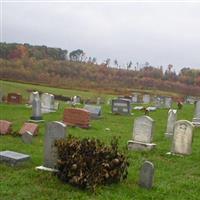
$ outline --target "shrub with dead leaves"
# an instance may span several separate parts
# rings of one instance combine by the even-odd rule
[[[88,188],[94,190],[97,185],[103,185],[107,184],[116,183],[126,178],[128,173],[128,166],[129,164],[126,156],[118,151],[118,139],[114,138],[111,140],[111,144],[109,146],[97,139],[92,139],[86,138],[81,140],[74,137],[70,136],[66,139],[61,139],[56,141],[55,144],[58,150],[58,161],[57,163],[59,172],[58,170],[57,176],[63,181],[83,189]]]

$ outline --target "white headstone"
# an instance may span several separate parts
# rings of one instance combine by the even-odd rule
[[[200,126],[200,100],[196,102],[195,108],[194,119],[193,117],[192,123],[196,126]]]
[[[172,145],[171,152],[175,154],[190,155],[192,151],[192,147],[193,129],[193,124],[190,122],[186,120],[180,120],[176,122],[174,126],[174,131]]]
[[[168,112],[167,128],[165,135],[167,137],[172,137],[173,135],[173,133],[174,125],[177,119],[177,110],[170,109]]]
[[[143,116],[135,119],[134,123],[133,134],[133,139],[128,141],[128,148],[134,150],[150,150],[156,146],[154,145],[156,144],[152,143],[153,137],[154,127],[154,123],[155,123],[153,119],[147,116]]]

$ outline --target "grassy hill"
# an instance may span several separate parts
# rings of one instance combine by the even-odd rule
[[[91,122],[91,128],[87,130],[69,127],[67,129],[67,133],[81,138],[88,137],[94,137],[108,143],[114,135],[120,138],[120,150],[125,152],[128,155],[130,164],[128,178],[124,181],[118,184],[113,184],[109,186],[99,187],[95,193],[91,193],[87,191],[83,191],[61,182],[53,174],[46,172],[36,171],[35,168],[43,163],[43,157],[45,126],[46,123],[52,121],[58,121],[62,120],[63,109],[69,106],[62,102],[58,112],[43,115],[45,122],[40,124],[39,135],[33,139],[33,143],[29,145],[23,143],[20,137],[15,137],[8,135],[4,136],[0,136],[0,151],[7,150],[11,150],[31,155],[31,161],[22,166],[14,168],[1,163],[0,166],[0,199],[5,200],[20,200],[24,199],[29,200],[36,200],[57,199],[61,200],[72,199],[119,200],[123,199],[132,200],[156,199],[163,200],[174,200],[178,199],[185,200],[198,200],[200,188],[200,129],[195,129],[192,148],[192,155],[183,157],[165,155],[170,149],[171,142],[164,135],[166,129],[167,115],[168,110],[158,110],[149,114],[155,121],[154,142],[157,144],[156,149],[150,152],[135,152],[125,150],[128,140],[132,138],[132,132],[134,119],[144,114],[140,111],[134,111],[132,116],[123,116],[113,115],[110,113],[111,109],[109,105],[103,105],[103,112],[102,119]],[[2,81],[1,88],[7,92],[16,91],[22,93],[24,97],[28,97],[27,89],[37,89],[46,92],[50,92],[69,96],[78,94],[85,97],[91,97],[99,93],[84,91],[77,91],[40,86],[6,82]],[[15,131],[19,130],[23,123],[29,119],[31,115],[31,109],[24,106],[26,105],[16,105],[0,104],[0,119],[8,120],[13,122],[13,128]],[[155,166],[155,179],[154,186],[152,190],[141,189],[137,184],[138,180],[140,167],[145,160],[149,160],[153,162]],[[191,121],[194,111],[194,105],[184,105],[182,110],[178,111],[178,119],[185,119]],[[107,98],[111,95],[101,94]],[[106,131],[105,128],[110,128],[110,131]]]

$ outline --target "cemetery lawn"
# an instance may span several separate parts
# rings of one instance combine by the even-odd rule
[[[112,200],[124,199],[137,200],[155,199],[162,200],[200,200],[200,128],[194,130],[193,142],[191,155],[182,157],[165,155],[170,151],[171,141],[164,136],[166,128],[168,110],[158,110],[149,114],[155,121],[154,142],[157,144],[156,149],[150,152],[135,152],[126,150],[128,140],[132,138],[132,132],[134,119],[144,114],[140,111],[133,111],[134,115],[128,116],[112,115],[110,106],[105,104],[102,106],[103,110],[102,119],[91,121],[91,128],[87,130],[78,128],[67,127],[67,133],[80,138],[89,137],[97,138],[108,144],[113,136],[119,137],[119,149],[125,153],[129,158],[130,164],[128,178],[120,183],[106,186],[98,187],[95,193],[78,189],[68,184],[62,183],[57,177],[50,173],[35,170],[35,167],[43,164],[43,144],[44,140],[45,124],[52,121],[62,121],[63,109],[69,106],[61,101],[59,110],[54,113],[43,114],[45,122],[39,124],[39,135],[35,137],[32,144],[24,144],[19,136],[14,137],[10,135],[0,136],[0,151],[9,150],[27,154],[31,156],[31,160],[21,166],[13,167],[0,163],[0,200],[57,200],[79,199]],[[28,98],[27,89],[36,89],[45,92],[60,94],[67,96],[78,95],[89,98],[98,95],[97,93],[51,88],[40,86],[2,81],[1,88],[5,92],[20,92],[24,97]],[[13,122],[13,130],[18,132],[24,122],[30,118],[32,110],[24,105],[16,105],[0,104],[0,119],[7,120]],[[138,186],[139,171],[142,164],[146,159],[154,163],[155,169],[154,187],[150,190],[144,189]],[[191,121],[194,113],[194,105],[184,105],[182,110],[178,111],[178,119],[185,119]],[[105,95],[106,99],[113,96]],[[111,131],[105,131],[107,127]],[[172,107],[176,108],[175,103]]]

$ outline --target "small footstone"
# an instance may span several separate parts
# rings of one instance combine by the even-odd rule
[[[0,162],[5,162],[12,166],[15,166],[24,162],[25,161],[26,161],[31,158],[29,157],[31,156],[24,154],[12,151],[1,151],[0,154]]]
[[[153,163],[149,162],[150,161],[145,161],[142,167],[140,172],[140,176],[139,185],[144,188],[149,189],[151,189],[153,186],[154,171],[154,167]]]

